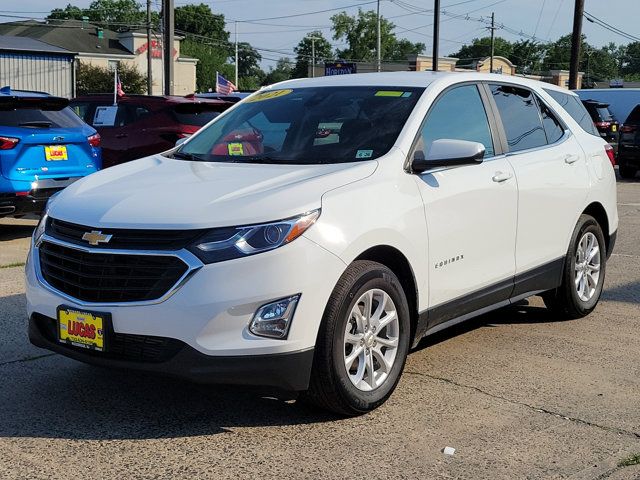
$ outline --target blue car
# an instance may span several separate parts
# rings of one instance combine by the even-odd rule
[[[0,89],[0,217],[19,217],[29,214],[40,214],[50,196],[77,180],[100,169],[101,161],[100,137],[96,130],[82,121],[68,106],[69,100],[39,92],[18,91],[5,87]]]

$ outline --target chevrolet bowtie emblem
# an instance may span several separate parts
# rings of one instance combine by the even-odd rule
[[[111,239],[113,235],[102,234],[102,232],[93,230],[94,231],[84,233],[81,239],[87,241],[91,245],[96,246],[100,243],[108,243]]]

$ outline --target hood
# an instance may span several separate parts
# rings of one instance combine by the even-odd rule
[[[322,165],[274,165],[196,162],[166,158],[159,154],[100,171],[74,183],[59,194],[51,204],[49,214],[54,218],[82,225],[109,228],[152,228],[161,229],[204,228],[241,225],[273,221],[297,215],[321,207],[321,196],[328,191],[371,175],[377,167],[377,161]]]

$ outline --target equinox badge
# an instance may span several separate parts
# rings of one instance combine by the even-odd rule
[[[96,246],[100,243],[108,243],[111,239],[113,235],[104,234],[100,231],[94,231],[84,233],[81,239],[87,241],[91,245]]]

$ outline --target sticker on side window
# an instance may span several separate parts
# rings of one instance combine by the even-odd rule
[[[367,158],[371,158],[373,154],[373,150],[357,150],[356,154],[356,158],[359,159]]]
[[[249,103],[263,101],[272,99],[284,96],[289,94],[294,90],[290,89],[285,89],[281,90],[277,90],[269,91],[261,93],[258,93],[246,99],[244,103]]]
[[[397,91],[383,90],[378,90],[380,91],[376,91],[375,96],[380,97],[401,97],[406,98],[410,96],[412,92]]]

